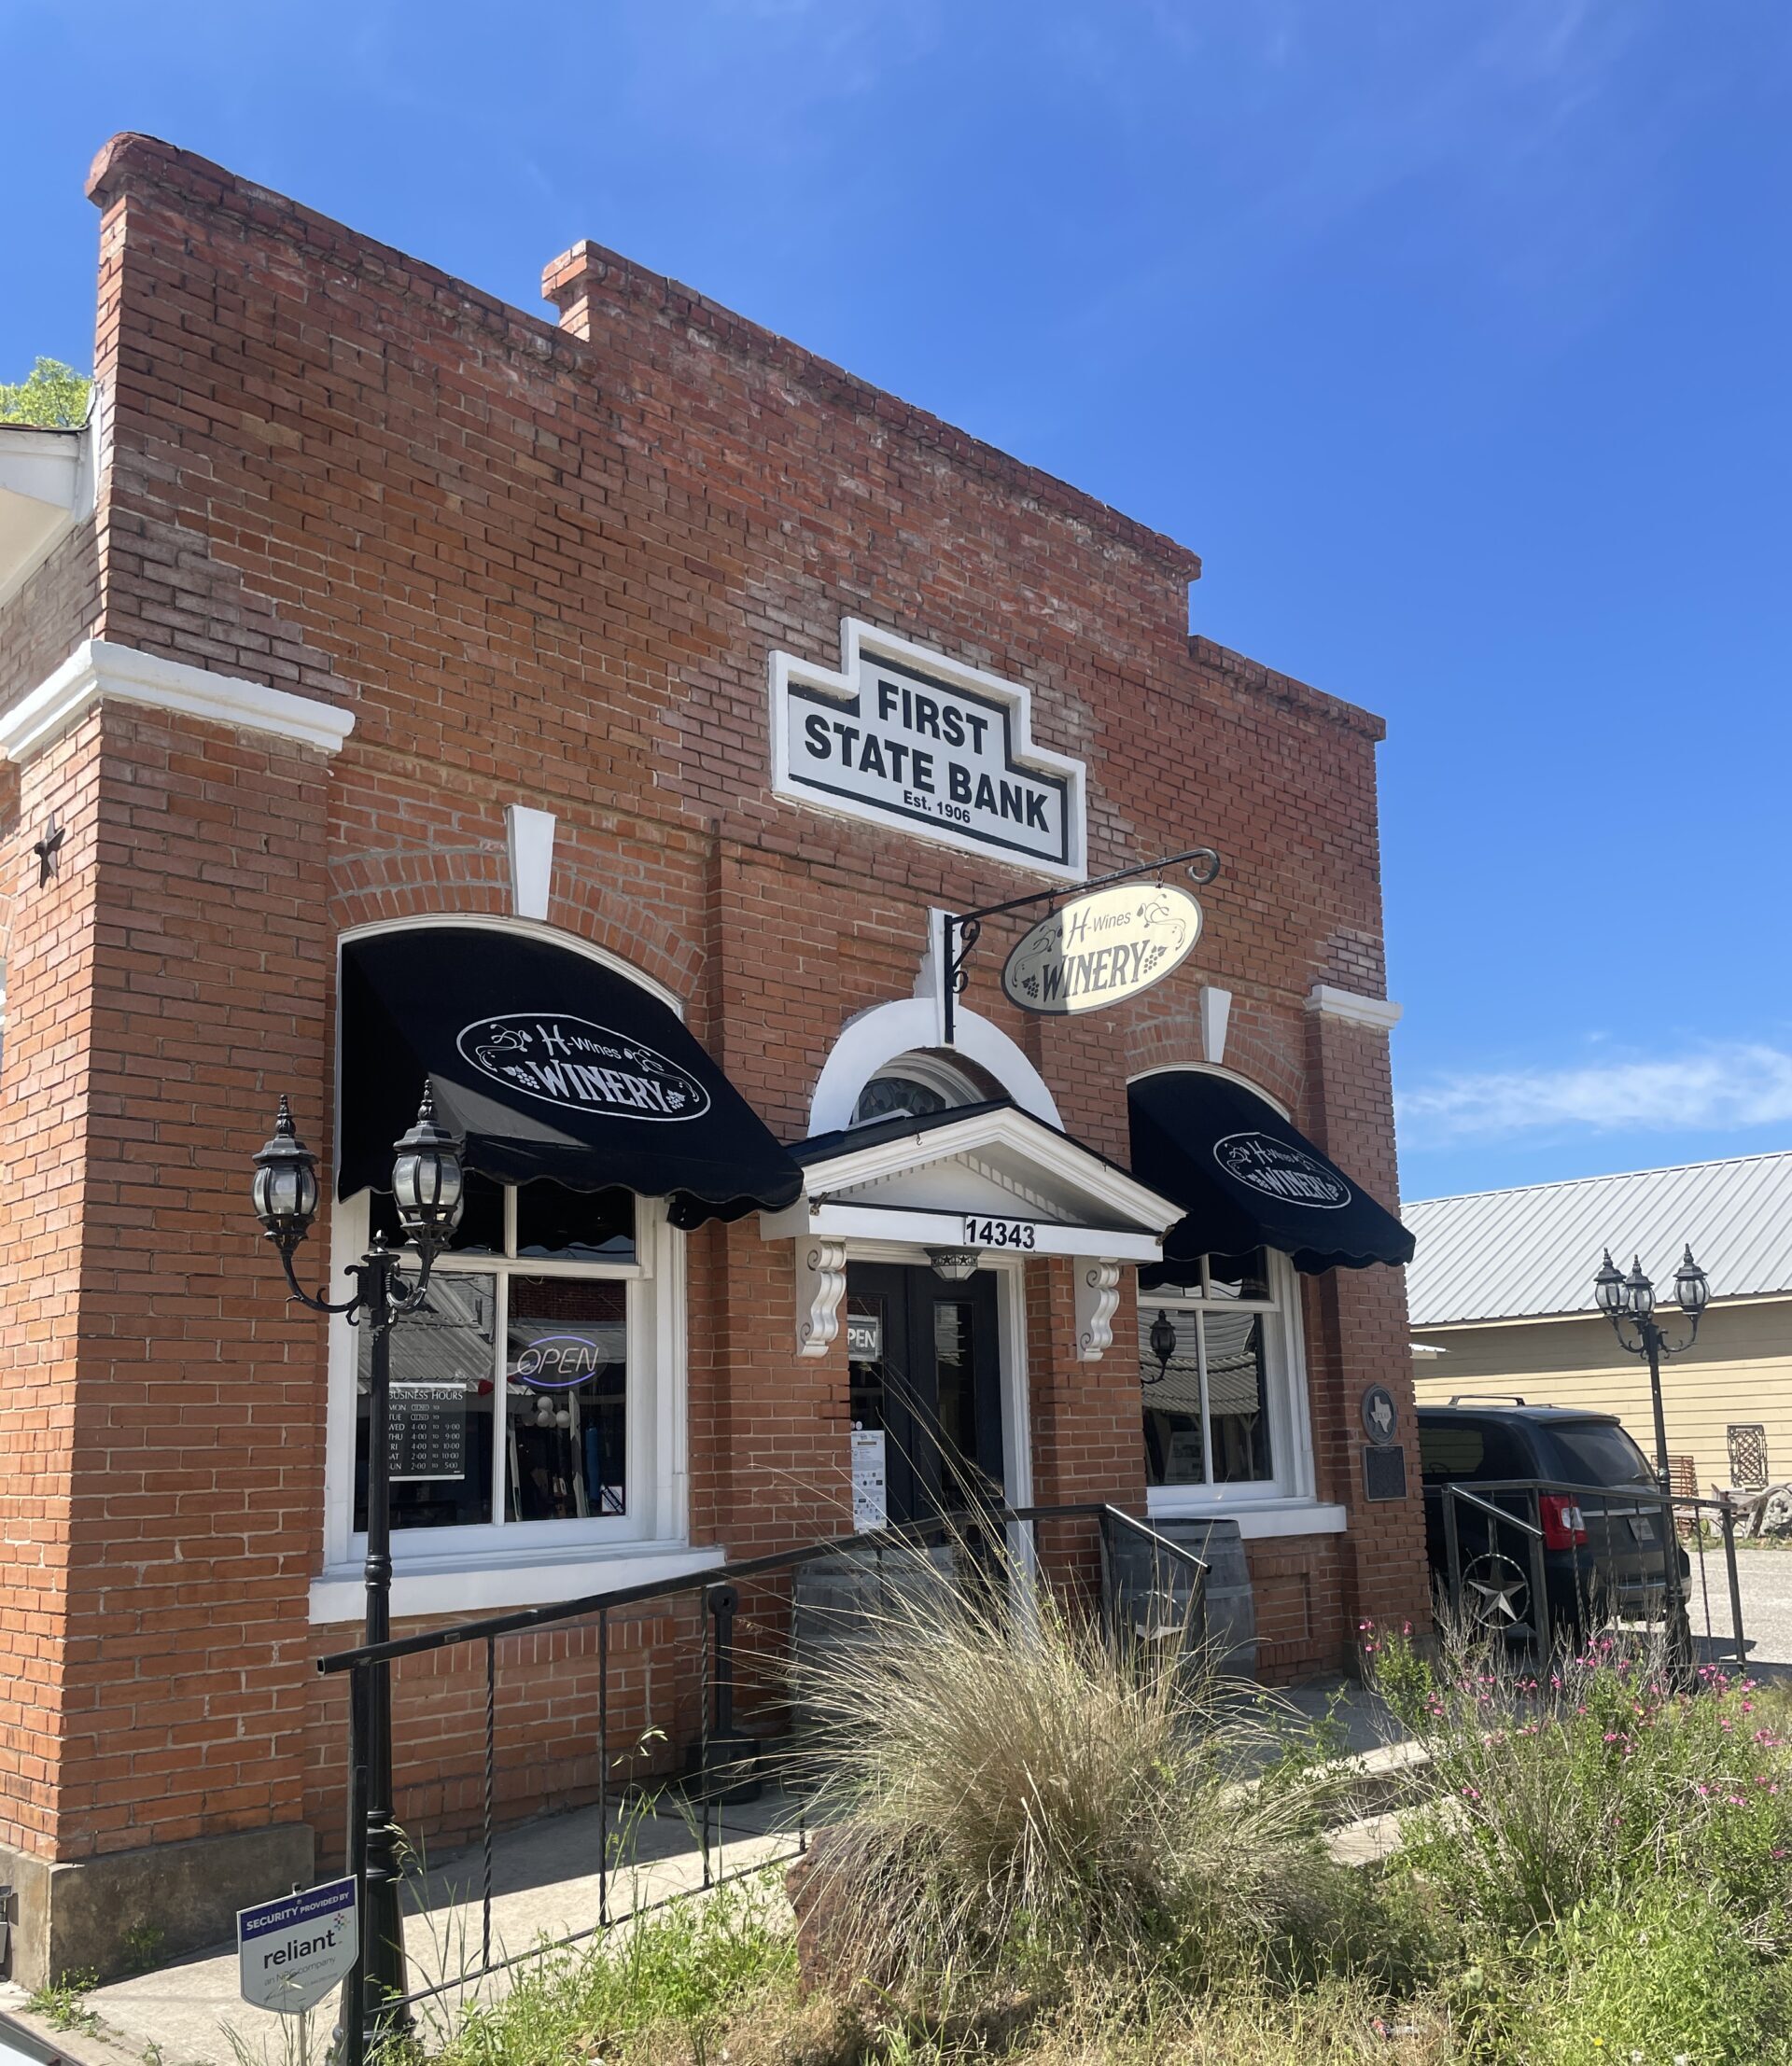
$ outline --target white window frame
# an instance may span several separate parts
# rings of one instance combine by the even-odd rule
[[[452,1252],[437,1259],[438,1273],[497,1277],[497,1340],[505,1341],[508,1309],[507,1279],[512,1276],[621,1280],[627,1286],[626,1514],[525,1523],[503,1518],[509,1445],[494,1428],[493,1520],[454,1528],[393,1530],[394,1615],[546,1602],[705,1567],[720,1560],[721,1550],[692,1550],[688,1539],[686,1244],[682,1232],[669,1224],[664,1201],[637,1198],[635,1261],[590,1261],[515,1255],[516,1192],[506,1188],[504,1255]],[[366,1535],[353,1529],[358,1331],[338,1315],[329,1323],[324,1569],[312,1589],[313,1622],[350,1621],[359,1615]],[[370,1194],[364,1192],[330,1211],[332,1281],[366,1250],[370,1227]],[[501,1390],[494,1395],[495,1416],[508,1410]]]
[[[1159,1307],[1171,1312],[1255,1313],[1263,1315],[1272,1474],[1267,1480],[1147,1487],[1147,1512],[1153,1517],[1238,1515],[1267,1523],[1282,1515],[1299,1522],[1298,1528],[1244,1527],[1245,1534],[1322,1531],[1343,1526],[1341,1510],[1316,1507],[1307,1366],[1298,1278],[1287,1255],[1266,1249],[1269,1298],[1260,1301],[1208,1296],[1195,1297],[1139,1288],[1138,1307],[1144,1327]],[[1141,1413],[1149,1408],[1150,1393],[1141,1374]],[[1204,1285],[1207,1258],[1201,1258]]]

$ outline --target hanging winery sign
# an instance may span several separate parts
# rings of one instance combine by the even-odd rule
[[[1030,928],[1010,954],[1002,970],[1002,987],[1011,1000],[1028,1012],[1046,1015],[1074,1013],[1113,1005],[1141,993],[1175,970],[1193,950],[1201,931],[1201,911],[1194,898],[1179,888],[1150,883],[1134,883],[1094,892],[1071,902]]]
[[[1076,880],[1085,866],[1085,764],[1032,746],[1029,689],[958,663],[851,618],[842,624],[843,667],[838,673],[784,652],[771,654],[773,784],[776,794],[818,808],[901,829],[913,834]]]
[[[658,1121],[695,1119],[709,1110],[710,1098],[704,1085],[650,1046],[580,1017],[552,1012],[511,1012],[474,1021],[460,1030],[456,1044],[461,1056],[484,1076],[525,1096],[553,1105],[639,1120]]]

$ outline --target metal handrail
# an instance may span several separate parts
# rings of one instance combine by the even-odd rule
[[[1479,1509],[1503,1524],[1513,1526],[1539,1540],[1543,1539],[1543,1530],[1519,1515],[1499,1507],[1457,1485],[1450,1485],[1443,1488],[1452,1500],[1464,1501]],[[1495,1489],[1530,1490],[1532,1487],[1500,1486]]]
[[[746,1559],[723,1561],[670,1579],[652,1581],[425,1631],[318,1657],[315,1667],[321,1675],[336,1674],[368,1665],[533,1630],[765,1575],[860,1550],[888,1550],[895,1541],[923,1547],[954,1535],[954,1522],[943,1520],[866,1531]],[[1197,1566],[1204,1578],[1208,1568],[1200,1559],[1111,1503],[1094,1501],[1048,1506],[989,1507],[975,1517],[988,1526],[1077,1518],[1123,1523],[1148,1535],[1170,1555]]]

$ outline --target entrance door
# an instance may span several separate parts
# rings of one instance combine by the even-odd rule
[[[931,1267],[849,1263],[847,1284],[851,1417],[856,1429],[884,1431],[888,1516],[892,1525],[965,1515],[1003,1496],[1003,1424],[994,1275],[983,1270],[959,1284],[944,1281]]]

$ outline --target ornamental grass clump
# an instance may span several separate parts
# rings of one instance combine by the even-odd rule
[[[1387,1638],[1365,1625],[1365,1665],[1379,1693],[1431,1754],[1432,1800],[1405,1822],[1398,1864],[1442,1897],[1439,1905],[1470,1929],[1508,1944],[1556,1927],[1575,1912],[1622,1904],[1666,1881],[1729,1915],[1765,1956],[1792,1943],[1792,1749],[1747,1681],[1706,1666],[1690,1687],[1676,1686],[1659,1647],[1626,1644],[1610,1637],[1527,1670],[1489,1651],[1448,1641],[1441,1665],[1426,1664],[1405,1637]]]
[[[1225,1683],[1207,1661],[1182,1649],[1169,1665],[1113,1643],[1052,1592],[999,1558],[979,1584],[949,1587],[926,1569],[917,1583],[888,1585],[860,1629],[801,1673],[800,1700],[811,1718],[824,1822],[799,1904],[831,1985],[863,1983],[917,2001],[971,1974],[1050,1996],[1071,1969],[1101,1972],[1105,1985],[1171,1971],[1197,1981],[1239,1963],[1323,1964],[1343,1932],[1340,1879],[1319,1841],[1325,1780],[1284,1756],[1269,1783],[1251,1780],[1274,1747],[1259,1694]]]

